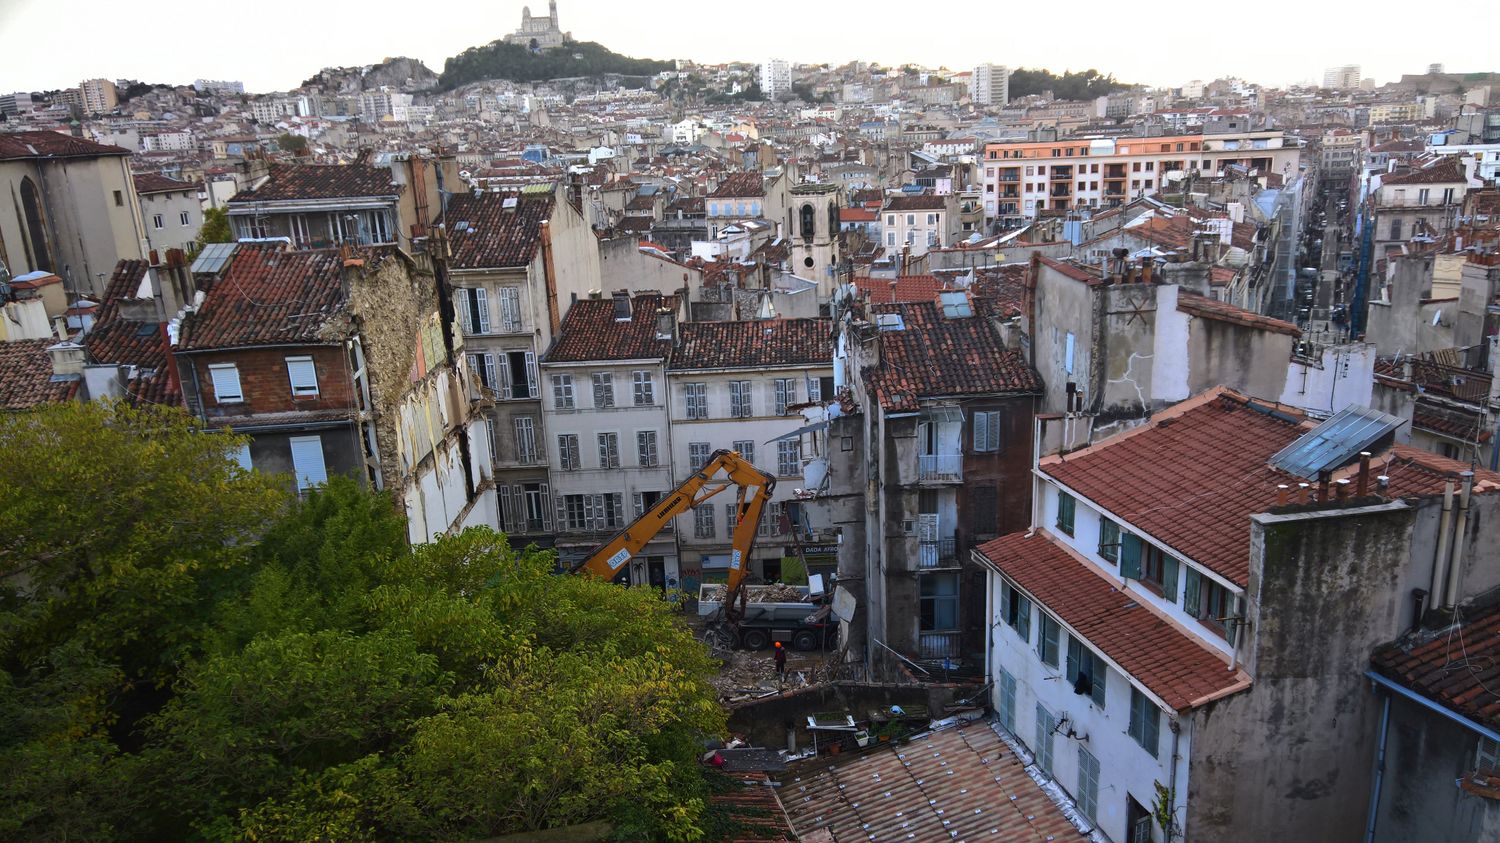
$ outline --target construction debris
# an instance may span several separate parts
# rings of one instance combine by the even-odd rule
[[[782,584],[746,586],[743,589],[748,603],[760,603],[805,602],[808,596],[796,587]],[[701,591],[700,600],[723,602],[727,589],[726,585],[705,585]]]

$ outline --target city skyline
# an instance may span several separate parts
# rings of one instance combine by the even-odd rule
[[[596,41],[617,52],[636,57],[715,63],[783,58],[793,62],[841,64],[853,60],[965,70],[983,62],[1061,71],[1094,68],[1129,83],[1172,88],[1194,79],[1236,77],[1271,86],[1318,83],[1325,65],[1357,64],[1380,85],[1439,62],[1455,72],[1491,70],[1482,42],[1455,43],[1433,56],[1411,54],[1393,41],[1384,46],[1375,37],[1386,24],[1376,19],[1348,19],[1331,9],[1309,8],[1284,0],[1265,4],[1263,19],[1296,18],[1309,29],[1343,29],[1352,47],[1315,58],[1295,35],[1234,53],[1225,50],[1219,21],[1203,20],[1195,33],[1175,30],[1204,13],[1202,6],[1175,1],[1162,4],[1151,20],[1164,22],[1140,39],[1144,49],[1123,49],[1118,26],[1106,22],[1103,4],[1086,3],[1064,39],[1056,37],[1058,23],[1048,8],[1019,8],[1005,13],[1000,31],[1042,33],[1046,37],[963,37],[974,30],[962,29],[951,38],[911,39],[905,26],[886,26],[877,15],[851,21],[847,7],[772,1],[759,7],[764,13],[726,27],[705,24],[665,3],[645,4],[647,10],[619,19],[599,0],[566,0],[559,4],[560,27],[582,41]],[[252,93],[291,89],[324,67],[367,65],[395,55],[416,58],[438,73],[447,57],[505,36],[517,26],[523,4],[462,1],[443,7],[449,13],[421,28],[393,26],[388,16],[350,16],[342,7],[322,7],[272,0],[256,8],[281,26],[252,26],[261,37],[213,37],[216,21],[205,18],[201,5],[178,0],[163,0],[162,14],[87,30],[72,31],[60,25],[88,12],[95,4],[19,0],[0,7],[0,34],[8,42],[10,72],[0,78],[0,90],[47,90],[71,86],[86,78],[124,78],[155,83],[186,84],[197,78],[239,78]],[[199,20],[205,49],[140,50],[152,40],[151,20]],[[934,23],[976,13],[970,4],[941,2],[923,8]],[[1436,34],[1437,20],[1409,21],[1409,35]],[[277,44],[285,37],[315,42],[316,47],[287,50]],[[225,16],[223,27],[251,22]]]

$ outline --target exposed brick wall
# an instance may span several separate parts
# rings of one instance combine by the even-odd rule
[[[254,348],[208,352],[187,355],[179,354],[178,358],[196,371],[205,414],[209,418],[298,411],[354,410],[357,405],[352,375],[340,346],[310,346],[301,347]],[[296,397],[292,396],[286,361],[287,357],[312,356],[317,373],[319,393],[316,397]],[[221,405],[214,394],[209,365],[233,362],[238,368],[244,402]],[[182,384],[186,392],[193,389],[190,371]]]

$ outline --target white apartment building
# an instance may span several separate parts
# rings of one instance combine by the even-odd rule
[[[622,292],[607,300],[587,299],[574,303],[542,365],[547,438],[545,447],[554,501],[539,494],[536,504],[555,507],[558,551],[565,564],[579,561],[657,502],[680,481],[674,476],[670,439],[666,366],[672,350],[671,331],[684,306],[678,298],[650,291],[632,296]],[[659,533],[621,574],[625,583],[675,589],[683,582],[674,530]]]
[[[141,135],[141,149],[146,152],[161,151],[188,151],[197,148],[192,133],[185,131],[175,131]]]
[[[1361,81],[1361,65],[1344,65],[1325,69],[1322,87],[1326,89],[1343,90],[1359,89]]]
[[[794,499],[806,461],[817,455],[802,453],[800,431],[808,424],[796,407],[831,395],[833,388],[831,322],[827,319],[778,319],[758,321],[680,323],[667,371],[670,400],[672,471],[676,482],[682,482],[718,449],[732,449],[779,480],[759,529],[757,544],[746,567],[752,577],[773,581],[781,577],[782,558],[788,554],[789,536],[782,531],[786,503]],[[680,519],[678,527],[683,585],[691,594],[702,581],[722,580],[729,568],[735,501],[733,488]]]
[[[909,248],[911,256],[921,256],[931,249],[951,246],[958,237],[959,216],[956,198],[953,194],[941,195],[922,194],[910,196],[896,196],[888,199],[881,211],[887,254]]]
[[[986,63],[976,66],[968,82],[970,99],[975,105],[1003,107],[1009,103],[1009,71],[1007,66]]]
[[[759,81],[762,92],[765,97],[772,100],[784,98],[790,93],[792,81],[791,63],[782,59],[767,59],[760,67],[760,74]]]
[[[149,248],[161,256],[168,249],[191,250],[202,226],[203,216],[203,204],[199,197],[202,184],[179,181],[157,174],[137,174],[133,177]]]

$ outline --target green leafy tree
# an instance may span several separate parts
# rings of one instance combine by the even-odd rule
[[[211,243],[232,243],[234,239],[228,219],[226,210],[222,208],[210,208],[204,212],[203,223],[196,241],[199,251],[205,245]]]
[[[289,152],[295,155],[302,155],[306,153],[308,149],[308,142],[306,138],[302,136],[289,133],[283,133],[276,138],[278,148],[285,152]]]

